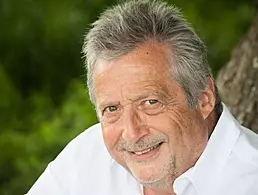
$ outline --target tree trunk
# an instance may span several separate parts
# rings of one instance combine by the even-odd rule
[[[233,51],[231,58],[227,65],[219,72],[217,79],[217,86],[222,100],[229,108],[232,113],[242,125],[243,125],[258,133],[258,11],[257,11],[254,19],[248,31]]]

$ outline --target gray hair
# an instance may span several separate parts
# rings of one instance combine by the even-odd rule
[[[83,52],[86,58],[87,70],[87,81],[90,97],[93,103],[95,103],[93,80],[93,73],[96,60],[101,58],[107,60],[111,60],[128,53],[140,45],[145,43],[150,40],[155,40],[170,46],[172,53],[170,59],[171,65],[171,71],[172,75],[182,88],[185,94],[188,105],[191,108],[195,107],[198,101],[200,94],[204,91],[208,84],[208,77],[213,78],[208,62],[206,48],[202,41],[196,34],[193,29],[183,17],[178,8],[169,5],[165,2],[153,0],[132,0],[112,7],[103,12],[97,21],[92,24],[92,28],[85,37],[85,43],[83,47]],[[220,104],[220,99],[215,85],[216,104]]]

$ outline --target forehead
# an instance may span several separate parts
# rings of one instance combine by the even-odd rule
[[[136,48],[130,52],[126,54],[121,56],[114,60],[110,60],[98,59],[97,60],[95,64],[94,73],[95,75],[105,73],[103,72],[107,70],[110,68],[118,70],[121,70],[123,65],[133,65],[140,69],[141,67],[148,66],[152,66],[153,69],[162,69],[167,71],[168,70],[171,53],[172,53],[168,45],[159,43],[148,42],[146,43],[141,45]]]
[[[107,96],[111,98],[111,96],[117,96],[118,93],[127,94],[130,96],[137,95],[141,93],[150,91],[155,90],[162,90],[164,91],[168,83],[172,81],[171,76],[169,71],[169,67],[168,58],[170,51],[166,46],[158,44],[146,44],[142,46],[123,56],[122,56],[115,60],[111,61],[100,59],[96,62],[94,73],[93,81],[95,89],[96,101],[100,96],[103,100]]]

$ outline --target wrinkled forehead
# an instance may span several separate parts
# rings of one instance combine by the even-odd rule
[[[167,69],[171,67],[171,65],[173,65],[172,53],[171,49],[169,45],[164,43],[160,43],[155,41],[149,41],[140,45],[131,51],[125,54],[114,59],[110,60],[110,56],[100,55],[100,57],[95,61],[94,70],[94,74],[100,74],[102,73],[111,66],[115,64],[117,69],[115,70],[120,70],[121,68],[120,66],[124,64],[125,62],[129,65],[136,65],[140,66],[138,68],[141,66],[150,65],[154,66],[151,68],[158,68],[161,70],[169,71]]]
[[[169,88],[171,89],[176,88],[171,77],[168,69],[167,62],[163,56],[142,52],[140,53],[132,53],[128,55],[113,61],[99,60],[98,65],[95,71],[94,79],[95,95],[96,103],[98,103],[106,100],[111,101],[118,101],[137,100],[147,95],[145,94],[153,94],[158,93],[163,96],[169,93]]]
[[[115,96],[119,93],[124,94],[132,93],[132,95],[143,91],[146,93],[151,93],[152,91],[156,91],[160,89],[164,90],[168,84],[172,80],[171,73],[170,65],[168,58],[169,53],[168,48],[163,45],[157,44],[146,44],[139,47],[125,55],[121,56],[116,59],[112,60],[108,60],[100,58],[96,61],[93,77],[93,84],[95,95],[96,104],[99,98]]]

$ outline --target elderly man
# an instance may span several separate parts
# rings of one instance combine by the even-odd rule
[[[174,195],[258,195],[258,136],[246,128],[240,126],[232,116],[227,108],[220,100],[207,60],[207,56],[204,44],[185,20],[177,9],[163,2],[142,0],[143,1],[129,1],[113,7],[105,11],[93,25],[86,37],[83,50],[85,54],[88,74],[88,86],[91,99],[95,107],[100,123],[90,128],[74,139],[48,167],[31,189],[28,195]]]

